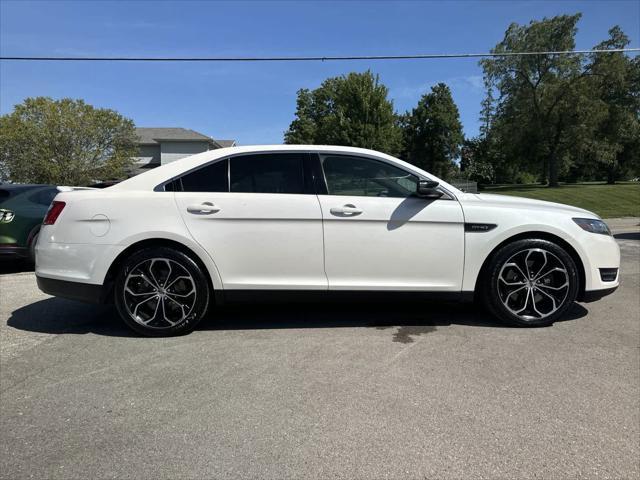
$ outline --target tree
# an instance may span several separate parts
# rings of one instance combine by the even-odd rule
[[[592,54],[587,68],[592,72],[589,81],[589,96],[592,100],[593,106],[590,118],[595,124],[594,129],[585,143],[586,156],[599,170],[604,170],[608,183],[613,183],[623,175],[637,172],[640,165],[640,63],[638,57],[632,59],[620,52]],[[594,48],[602,50],[625,48],[631,42],[617,25],[609,30],[609,38]]]
[[[490,58],[480,61],[491,93],[495,90],[494,118],[491,123],[499,145],[507,156],[525,168],[541,166],[541,180],[548,180],[551,186],[557,186],[561,167],[581,119],[577,109],[581,83],[587,75],[579,55],[551,55],[506,56]],[[576,26],[581,14],[559,16],[532,22],[523,26],[514,23],[509,26],[502,41],[491,52],[498,53],[574,50]]]
[[[65,99],[59,100],[43,97],[27,98],[22,104],[16,105],[12,113],[0,117],[0,172],[13,182],[73,185],[88,185],[97,180],[122,178],[137,152],[134,123],[112,110],[95,108],[81,100]]]
[[[479,137],[465,140],[461,150],[460,159],[460,169],[464,176],[470,180],[483,184],[490,184],[495,182],[496,174],[494,166],[491,161],[490,146],[488,139],[485,137]]]
[[[440,177],[446,178],[455,165],[455,161],[460,153],[460,148],[464,139],[459,113],[448,86],[442,82],[431,88],[431,93],[424,94],[410,114],[406,113],[402,120],[404,141],[404,149],[403,156],[407,161]]]
[[[378,76],[367,71],[363,73],[350,73],[345,76],[330,78],[326,80],[315,90],[302,89],[298,90],[296,116],[285,135],[285,144],[330,144],[368,148],[377,150],[396,156],[401,149],[401,134],[391,100],[387,100],[388,88],[380,83]]]

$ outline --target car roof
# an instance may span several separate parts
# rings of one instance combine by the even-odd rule
[[[4,183],[0,183],[0,189],[5,190],[25,190],[33,188],[47,187],[51,187],[54,185],[42,184],[22,184]]]
[[[357,147],[322,145],[253,145],[215,149],[190,156],[162,165],[112,186],[104,190],[152,190],[158,185],[184,173],[217,159],[240,154],[291,152],[331,153],[340,154],[350,154],[384,160],[410,171],[420,176],[436,180],[450,191],[457,194],[462,193],[458,189],[413,165],[381,152]]]

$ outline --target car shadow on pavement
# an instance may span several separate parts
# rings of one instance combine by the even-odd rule
[[[437,302],[400,302],[392,303],[378,302],[372,303],[331,302],[327,303],[248,304],[218,307],[198,326],[197,331],[234,330],[335,328],[375,328],[381,330],[397,328],[393,335],[393,341],[410,344],[415,336],[430,333],[442,327],[457,325],[480,327],[509,328],[472,304]],[[118,317],[114,307],[106,305],[93,305],[56,298],[49,298],[21,307],[13,312],[7,322],[8,326],[21,330],[52,334],[93,334],[118,337],[134,337],[138,335],[130,331]],[[574,320],[584,317],[589,312],[581,305],[576,303],[562,321]]]
[[[17,329],[41,333],[56,334],[84,334],[91,333],[108,336],[127,337],[133,337],[137,335],[130,331],[118,317],[114,307],[107,305],[95,305],[72,301],[54,297],[35,302],[15,310],[7,321],[7,325]]]

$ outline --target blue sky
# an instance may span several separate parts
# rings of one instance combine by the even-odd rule
[[[606,38],[608,29],[617,23],[632,38],[632,47],[640,46],[640,1],[572,1],[310,2],[297,1],[271,2],[69,1],[24,2],[0,0],[0,52],[6,56],[101,56],[105,55],[150,56],[384,55],[391,54],[486,52],[501,39],[508,25],[565,13],[583,12],[577,39],[577,49],[587,49]],[[439,81],[451,86],[467,136],[478,132],[478,114],[483,96],[481,71],[476,59],[447,59],[443,60],[292,63],[151,64],[147,63],[31,63],[3,62],[0,66],[0,113],[6,113],[28,96],[79,97],[94,105],[112,108],[133,119],[138,126],[176,126],[190,128],[217,138],[235,138],[242,144],[279,143],[294,114],[297,89],[316,87],[327,77],[371,68],[389,88],[396,109],[401,112],[413,107],[423,93]]]

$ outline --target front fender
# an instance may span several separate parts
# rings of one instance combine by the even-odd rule
[[[474,291],[482,267],[491,254],[498,248],[513,238],[525,235],[535,238],[542,235],[558,237],[571,246],[577,254],[585,271],[589,273],[592,269],[588,254],[576,235],[571,231],[578,227],[569,219],[571,225],[567,224],[566,228],[542,223],[532,223],[516,225],[499,225],[495,229],[488,232],[465,232],[465,260],[462,291]],[[586,288],[590,288],[588,278]]]

